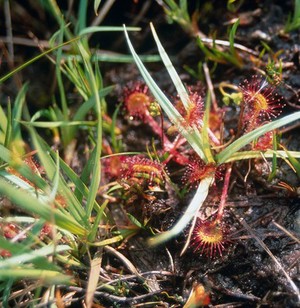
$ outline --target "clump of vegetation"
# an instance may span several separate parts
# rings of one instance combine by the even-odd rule
[[[237,43],[239,20],[230,22],[228,40],[219,40],[200,31],[201,11],[197,9],[190,15],[187,1],[158,1],[170,23],[178,23],[201,54],[194,67],[184,66],[190,74],[189,82],[184,83],[163,46],[152,23],[150,29],[160,55],[139,57],[130,39],[131,33],[141,29],[130,27],[99,26],[101,19],[114,5],[108,0],[103,6],[96,0],[91,11],[100,13],[88,27],[87,20],[91,9],[86,1],[80,1],[77,14],[71,9],[64,15],[56,1],[47,1],[38,8],[57,21],[58,29],[49,40],[48,48],[18,67],[9,69],[0,79],[1,86],[11,85],[22,71],[29,68],[43,57],[47,57],[53,67],[54,89],[44,107],[32,108],[28,102],[31,92],[30,83],[20,83],[13,102],[7,98],[0,107],[0,200],[0,297],[4,307],[53,305],[61,307],[81,304],[87,307],[98,305],[110,307],[168,306],[188,308],[222,304],[230,306],[236,299],[237,305],[248,304],[262,305],[275,303],[280,288],[286,297],[279,300],[287,305],[296,303],[300,296],[295,280],[297,258],[290,255],[299,240],[291,228],[296,218],[290,218],[291,207],[283,219],[273,206],[253,197],[254,193],[273,191],[272,202],[277,199],[298,198],[298,187],[288,181],[289,175],[300,178],[299,149],[289,150],[283,135],[286,130],[292,130],[300,117],[300,111],[290,112],[290,108],[297,108],[298,91],[283,81],[282,61],[265,43],[261,53]],[[104,32],[121,32],[125,36],[130,55],[99,53],[92,48],[91,35],[103,36]],[[130,76],[115,84],[108,84],[105,68],[115,69],[115,62],[135,62],[142,77]],[[171,90],[165,90],[143,63],[160,60],[164,63]],[[262,271],[267,281],[262,293],[243,283],[245,277],[255,285],[259,285]],[[251,264],[259,258],[266,265],[254,273],[249,272],[241,260]],[[244,2],[227,1],[228,14],[237,14]],[[228,77],[218,72],[219,66],[235,69]],[[275,271],[279,288],[266,284]],[[295,12],[287,31],[292,31],[298,22]],[[270,249],[266,242],[277,239],[279,231],[282,239],[278,247],[271,242]],[[201,8],[209,15],[212,9],[208,3]],[[232,281],[225,286],[219,281],[219,277]],[[225,271],[227,267],[236,272],[236,277]],[[6,18],[10,19],[9,8],[6,2]],[[278,258],[280,254],[289,259],[288,263]],[[249,67],[260,74],[248,74]],[[275,270],[268,270],[271,259]],[[232,289],[233,279],[239,292]],[[8,54],[4,52],[3,57],[9,62]],[[74,95],[78,103],[71,103]]]

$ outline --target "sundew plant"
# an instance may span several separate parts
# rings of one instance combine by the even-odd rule
[[[272,120],[280,111],[283,106],[278,101],[273,86],[268,84],[266,78],[260,78],[256,76],[250,81],[240,87],[240,91],[242,95],[240,121],[242,126],[243,134],[217,152],[213,147],[222,145],[218,139],[210,129],[209,124],[210,102],[206,102],[203,114],[205,118],[193,120],[189,117],[184,117],[174,106],[155,82],[135,52],[125,28],[126,38],[137,65],[149,88],[164,111],[180,133],[190,145],[198,156],[202,163],[197,166],[192,166],[192,170],[199,169],[198,174],[200,182],[195,194],[185,212],[172,229],[158,235],[151,240],[152,244],[159,244],[179,234],[193,220],[192,226],[190,234],[192,233],[197,219],[197,214],[200,210],[209,192],[210,187],[214,183],[218,166],[226,165],[227,170],[231,170],[231,165],[234,161],[261,156],[261,151],[256,151],[262,149],[265,157],[271,157],[275,155],[278,157],[287,157],[287,152],[283,151],[276,151],[272,150],[273,140],[273,132],[278,128],[291,123],[299,119],[300,111],[277,120]],[[173,82],[185,110],[186,114],[195,113],[194,108],[198,108],[196,96],[188,92],[178,76],[158,38],[152,24],[151,29],[163,62]],[[228,187],[228,182],[225,182],[222,199],[216,219],[211,224],[218,228],[222,218],[224,205]],[[256,144],[251,151],[240,151],[247,145],[256,140]],[[219,240],[222,248],[223,237],[221,236]],[[204,245],[209,244],[210,240],[204,240]],[[212,245],[216,244],[212,238]],[[212,233],[216,231],[212,228]]]

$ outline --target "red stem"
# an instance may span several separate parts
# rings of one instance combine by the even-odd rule
[[[227,167],[225,175],[224,184],[223,188],[220,202],[217,215],[217,221],[221,221],[222,218],[224,213],[224,209],[228,192],[230,180],[230,178],[232,170],[232,164],[231,164]]]

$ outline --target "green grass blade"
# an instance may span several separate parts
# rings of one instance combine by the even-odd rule
[[[189,110],[189,108],[191,104],[189,98],[189,96],[178,74],[172,64],[160,41],[152,23],[150,23],[151,30],[155,41],[157,45],[159,53],[168,72],[176,89],[179,96],[186,110]]]
[[[88,241],[91,242],[95,242],[98,232],[100,222],[103,221],[104,212],[109,202],[108,200],[105,200],[101,206],[102,207],[99,207],[97,211],[97,215],[95,218],[95,220],[90,232],[88,236]]]
[[[21,123],[27,126],[43,128],[51,128],[64,127],[83,126],[88,127],[95,126],[97,123],[97,121],[36,121],[32,122],[22,121],[18,121]]]
[[[97,52],[91,56],[91,62],[103,62],[122,63],[130,63],[134,62],[134,58],[130,55],[122,54],[118,53],[108,52],[103,51],[101,52]],[[158,55],[141,55],[140,58],[143,62],[160,62],[161,60],[160,56]],[[68,60],[81,62],[82,60],[79,55],[75,55],[65,54],[62,57]]]
[[[35,198],[26,192],[17,188],[11,184],[7,183],[4,179],[0,178],[0,195],[7,196],[9,200],[10,200],[24,210],[31,214],[40,216],[47,221],[51,223],[54,221],[57,226],[62,228],[72,233],[77,234],[83,236],[86,234],[87,230],[74,220],[71,215],[66,215],[60,212],[49,204],[46,204],[39,200],[40,199]]]
[[[208,194],[210,187],[214,181],[214,176],[205,178],[201,181],[195,194],[193,198],[185,211],[179,220],[171,229],[156,236],[150,239],[149,243],[152,245],[157,245],[167,241],[176,236],[184,230],[190,222],[200,210]]]
[[[22,244],[17,242],[11,242],[9,241],[5,238],[1,236],[0,237],[0,245],[1,249],[4,249],[10,251],[12,255],[16,255],[24,252],[25,251],[30,251],[30,248],[25,246],[22,242]]]
[[[1,130],[5,133],[7,129],[8,116],[5,113],[1,105],[0,106],[0,130]],[[9,99],[8,101],[8,105],[11,105]]]
[[[99,32],[118,32],[123,31],[123,27],[109,26],[93,26],[91,27],[87,27],[80,31],[79,35],[81,36],[87,34]],[[127,27],[128,31],[139,31],[142,29],[139,27]]]
[[[63,171],[70,180],[74,185],[76,188],[77,195],[79,193],[81,195],[76,197],[82,199],[82,197],[88,198],[89,191],[87,187],[83,182],[79,176],[60,158],[60,164]],[[49,151],[53,157],[55,154],[51,148],[49,148]],[[98,208],[100,207],[98,203],[95,201],[94,203],[94,207]]]
[[[207,161],[210,163],[214,163],[215,161],[213,156],[208,134],[209,126],[209,118],[211,107],[211,98],[209,93],[208,92],[205,105],[205,109],[203,121],[203,126],[201,131],[202,141],[202,148],[205,155],[206,158],[207,156]]]
[[[244,135],[235,141],[222,151],[216,156],[217,160],[218,163],[221,164],[228,160],[231,156],[243,147],[248,144],[255,139],[262,135],[263,135],[268,132],[289,124],[292,122],[300,119],[300,111],[299,111],[272,122],[266,124]]]
[[[56,271],[43,270],[37,269],[33,269],[31,268],[27,269],[15,267],[14,269],[0,269],[0,281],[4,281],[7,279],[24,279],[25,276],[27,280],[28,279],[35,280],[37,279],[43,282],[43,283],[51,285],[56,284],[65,284],[70,283],[72,277],[66,275],[66,274]]]
[[[183,118],[161,90],[155,82],[143,64],[139,57],[136,53],[132,45],[127,32],[125,25],[124,27],[125,34],[127,41],[128,45],[133,56],[137,66],[139,69],[149,88],[154,96],[157,100],[161,107],[167,115],[172,123],[177,127],[179,131],[186,139],[199,156],[204,160],[207,161],[205,156],[201,147],[201,136],[198,130],[196,130],[190,126],[186,128],[181,124],[186,122]]]
[[[230,51],[231,55],[233,55],[234,57],[235,53],[234,40],[237,29],[239,25],[239,19],[237,19],[237,20],[233,25],[230,32],[229,37],[230,47]]]
[[[15,100],[14,105],[12,112],[12,139],[20,138],[21,136],[19,120],[21,119],[23,109],[25,102],[26,95],[28,88],[28,83],[25,83],[20,90]]]
[[[85,68],[87,73],[92,94],[95,96],[95,112],[97,121],[96,130],[96,138],[95,153],[95,157],[92,163],[93,165],[91,176],[91,181],[89,189],[89,194],[87,199],[86,210],[86,218],[89,219],[93,209],[95,199],[97,195],[101,174],[101,167],[100,160],[102,148],[102,124],[101,103],[99,95],[98,88],[95,75],[90,61],[90,55],[84,48],[81,44],[78,44],[79,49],[83,59]],[[102,85],[99,86],[102,87]]]
[[[88,7],[88,1],[86,0],[80,0],[78,8],[78,21],[76,27],[76,33],[80,32],[82,29],[86,28],[87,11]]]
[[[0,80],[0,84],[7,80],[8,79],[16,73],[20,71],[28,66],[46,55],[47,55],[61,47],[68,45],[73,42],[79,39],[80,39],[80,37],[76,37],[64,43],[58,45],[44,52],[29,60],[23,64],[13,70],[12,70],[7,74],[1,77]]]
[[[12,139],[12,117],[11,104],[9,100],[8,102],[7,109],[7,113],[6,122],[4,119],[4,124],[5,122],[6,126],[4,130],[5,135],[4,144],[7,147],[9,147],[11,143]]]
[[[75,198],[74,194],[68,186],[63,177],[61,175],[59,183],[59,192],[67,201],[68,205],[67,210],[71,213],[73,217],[78,223],[83,224],[87,228],[89,227],[89,223],[86,218],[86,214],[84,209],[77,199]],[[44,168],[49,179],[52,181],[54,177],[56,169],[56,165],[50,156],[47,150],[47,146],[42,138],[39,137],[33,128],[29,127],[31,138],[35,148],[37,151],[41,164]]]
[[[19,265],[24,263],[33,262],[35,259],[43,257],[48,257],[46,256],[56,254],[72,249],[67,245],[60,245],[56,246],[52,245],[48,245],[39,249],[31,250],[25,253],[5,259],[0,261],[0,269],[8,268],[11,267],[15,267],[17,263]],[[47,262],[45,258],[43,262]]]
[[[298,161],[294,155],[292,155],[292,152],[285,149],[285,152],[288,157],[289,160],[295,170],[297,174],[298,178],[300,178],[300,164],[299,159]]]
[[[56,56],[55,72],[56,74],[57,84],[59,92],[60,100],[60,104],[64,121],[68,121],[69,119],[69,108],[68,108],[66,96],[64,84],[62,77],[61,65],[62,53],[62,48],[58,48]],[[63,143],[65,147],[72,141],[71,137],[69,133],[69,127],[65,126],[61,127],[61,136]],[[64,25],[62,22],[60,29],[59,36],[58,34],[58,38],[60,45],[63,41],[64,35]]]
[[[236,152],[234,153],[223,162],[226,163],[234,161],[250,159],[262,157],[262,155],[267,158],[272,158],[274,154],[279,158],[285,159],[289,157],[285,151],[280,151],[278,150],[274,152],[273,150],[269,150],[265,152],[257,151],[246,151]],[[300,158],[300,152],[294,151],[289,151],[289,153],[292,157],[296,158]]]
[[[97,16],[98,14],[98,9],[100,5],[101,1],[102,0],[94,0],[94,11]]]
[[[18,164],[13,167],[25,178],[34,184],[39,188],[44,191],[47,191],[48,186],[46,182],[32,171],[25,163],[21,162],[18,163]],[[14,154],[2,145],[0,145],[0,159],[4,161],[9,164],[12,160]],[[4,174],[9,174],[9,173],[3,170],[1,170],[2,176],[4,176]]]

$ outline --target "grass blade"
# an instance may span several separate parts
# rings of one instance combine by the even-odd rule
[[[189,100],[189,96],[179,76],[171,62],[161,43],[159,39],[152,23],[150,23],[151,30],[155,41],[157,45],[159,53],[168,72],[170,76],[178,94],[186,110],[189,110],[189,108],[191,104]]]
[[[155,82],[151,76],[135,51],[132,45],[127,32],[125,25],[124,27],[125,34],[129,48],[134,58],[135,62],[147,84],[152,93],[157,100],[161,107],[167,115],[172,123],[177,127],[179,131],[186,139],[199,156],[204,160],[207,161],[207,160],[201,147],[201,136],[198,130],[196,130],[187,124],[184,126],[185,121],[184,119],[168,99],[163,92]],[[189,128],[185,128],[186,125]]]
[[[50,205],[44,203],[38,199],[30,195],[26,192],[17,188],[11,184],[7,183],[4,179],[0,178],[0,194],[6,197],[21,208],[28,212],[39,216],[43,218],[47,221],[51,223],[55,221],[56,225],[73,233],[83,236],[85,235],[87,231],[69,215],[65,215],[54,208]]]
[[[60,245],[56,246],[52,245],[48,245],[39,249],[33,250],[31,250],[25,253],[8,258],[0,261],[0,269],[2,269],[16,266],[16,264],[21,264],[31,262],[38,258],[45,257],[49,255],[53,255],[54,251],[56,253],[55,254],[66,251],[71,249],[70,246],[66,245]]]
[[[264,134],[270,131],[291,123],[292,122],[300,119],[300,111],[299,111],[275,121],[266,124],[244,135],[235,141],[217,155],[217,161],[220,165],[221,164],[228,160],[231,156],[243,147],[248,144],[255,139]]]
[[[98,9],[100,5],[101,1],[102,0],[94,0],[94,11],[97,16],[98,14]]]
[[[195,194],[189,205],[179,220],[171,229],[156,236],[150,239],[149,243],[152,245],[157,245],[167,241],[176,236],[184,230],[189,223],[195,216],[198,213],[207,197],[210,187],[214,181],[214,176],[205,178],[201,181]]]
[[[65,274],[60,272],[54,271],[36,269],[28,268],[30,269],[19,268],[16,268],[12,269],[0,269],[0,281],[3,280],[1,281],[8,279],[24,279],[25,276],[27,280],[28,279],[35,280],[37,279],[43,281],[44,283],[52,285],[53,284],[65,284],[70,283],[70,281],[72,277],[68,276]]]

